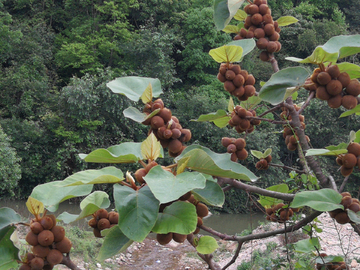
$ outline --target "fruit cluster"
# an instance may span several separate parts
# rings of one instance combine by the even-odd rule
[[[316,269],[319,270],[333,270],[348,269],[346,263],[343,261],[339,261],[341,262],[334,262],[320,263],[316,263]],[[327,257],[327,255],[326,253],[322,253],[321,252],[320,257]]]
[[[248,15],[245,21],[244,28],[241,29],[239,34],[235,36],[235,40],[246,38],[256,38],[256,46],[261,50],[263,50],[260,55],[260,59],[263,61],[269,61],[269,53],[279,52],[281,48],[281,43],[278,41],[280,37],[280,29],[278,23],[273,21],[271,14],[271,10],[267,4],[267,0],[254,0],[254,2],[245,6],[244,10]]]
[[[261,121],[257,119],[250,119],[247,117],[256,117],[256,111],[254,110],[247,110],[239,105],[237,105],[234,109],[234,110],[231,114],[231,118],[229,121],[229,125],[236,128],[234,129],[240,134],[244,132],[250,133],[254,131],[254,125],[258,125],[262,122]]]
[[[101,232],[102,230],[110,228],[118,224],[119,217],[118,213],[113,211],[109,212],[105,209],[99,209],[93,214],[93,218],[88,222],[89,226],[93,228],[93,232],[95,236],[96,237],[101,238]]]
[[[37,218],[31,221],[30,230],[26,236],[26,240],[32,247],[32,253],[28,253],[25,258],[23,264],[20,268],[20,270],[30,270],[53,269],[54,265],[58,264],[62,262],[64,253],[69,253],[72,246],[71,241],[66,237],[64,227],[56,225],[56,219],[54,215],[45,215],[41,218]]]
[[[272,160],[272,156],[270,155],[269,154],[266,158],[262,158],[257,162],[255,166],[257,168],[255,169],[261,170],[265,170],[269,168],[269,164]]]
[[[222,63],[220,66],[218,75],[217,76],[218,80],[224,83],[224,89],[232,95],[238,98],[239,100],[244,101],[250,97],[255,95],[256,91],[254,86],[255,82],[255,79],[253,75],[249,74],[246,70],[242,70],[240,66],[236,64],[226,63]]]
[[[348,152],[349,153],[338,155],[338,156],[336,160],[337,164],[341,166],[340,170],[341,174],[345,177],[349,175],[353,172],[353,168],[356,166],[360,167],[360,144],[358,143],[354,143],[354,142],[349,144],[347,148]]]
[[[311,77],[306,81],[304,88],[310,91],[316,91],[316,98],[327,101],[329,107],[334,108],[338,108],[342,106],[347,109],[352,109],[357,106],[358,102],[357,97],[360,93],[360,82],[356,79],[351,79],[348,73],[344,72],[341,73],[337,65],[330,65],[324,70],[319,69],[321,68],[316,68],[313,73]]]
[[[140,185],[144,184],[145,182],[144,178],[151,169],[152,168],[158,165],[158,163],[154,161],[152,161],[148,163],[145,168],[141,168],[136,171],[134,175],[138,183],[140,183]]]
[[[287,145],[288,150],[293,151],[297,150],[298,141],[299,143],[299,138],[296,131],[292,125],[291,124],[289,125],[285,125],[283,131],[283,136],[285,140],[285,144]],[[287,109],[288,108],[283,108],[282,107],[283,111],[280,115],[282,119],[291,121],[292,118]],[[306,126],[304,122],[305,119],[303,115],[299,115],[299,119],[302,127],[304,130]],[[298,111],[300,110],[300,106],[294,105],[294,108]],[[307,141],[309,142],[310,140],[308,136],[306,136]]]
[[[290,217],[292,217],[294,212],[298,212],[300,210],[297,208],[282,208],[286,205],[282,203],[279,203],[279,204],[272,206],[274,207],[268,208],[266,210],[266,215],[267,213],[266,219],[273,222],[283,223],[288,220],[289,220]]]
[[[248,153],[246,149],[245,150],[246,142],[243,138],[239,138],[237,139],[233,138],[223,137],[221,142],[223,146],[227,148],[227,152],[231,154],[231,160],[235,162],[239,159],[240,160],[244,160],[248,157]]]
[[[157,114],[149,118],[142,123],[145,125],[150,125],[151,127],[150,132],[153,132],[156,137],[164,148],[168,148],[170,156],[175,157],[181,154],[182,151],[187,147],[183,145],[183,142],[188,142],[191,138],[191,131],[188,129],[183,129],[178,120],[175,116],[172,116],[171,110],[165,107],[163,102],[160,98],[152,102],[145,104],[143,111],[147,114],[149,114],[158,109],[161,109]]]
[[[360,211],[360,207],[359,200],[351,197],[351,194],[347,192],[340,193],[343,197],[340,203],[344,206],[344,210],[340,209],[336,209],[332,211],[329,212],[330,216],[336,220],[339,224],[345,224],[351,222],[351,221],[347,213],[346,209],[349,209],[356,213]]]
[[[208,207],[204,204],[196,200],[193,195],[189,192],[179,198],[179,200],[184,201],[186,201],[195,205],[196,209],[197,216],[197,227],[195,231],[192,233],[197,234],[200,230],[199,225],[200,227],[203,223],[203,222],[202,218],[207,216],[209,214]],[[173,240],[179,243],[183,243],[186,239],[188,235],[177,234],[179,233],[168,232],[170,233],[164,234],[157,234],[157,240],[159,244],[164,245],[168,244],[171,240]],[[162,212],[166,206],[168,206],[172,203],[166,203],[168,204],[164,204],[160,205],[160,207],[159,211]]]

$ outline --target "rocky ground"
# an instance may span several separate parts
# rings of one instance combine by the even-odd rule
[[[99,269],[110,270],[114,269],[129,270],[138,269],[161,270],[180,270],[185,269],[198,270],[207,269],[207,265],[200,260],[197,256],[194,248],[187,243],[181,244],[172,241],[167,246],[160,246],[154,238],[149,237],[142,243],[135,243],[128,248],[126,253],[120,254],[112,258],[108,259],[103,263],[92,265],[82,262],[80,258],[75,259],[79,267],[84,270],[92,269],[101,270]],[[352,227],[348,224],[343,225],[335,224],[328,214],[324,213],[319,218],[320,223],[317,223],[318,227],[324,230],[319,234],[322,250],[329,255],[339,255],[344,256],[351,270],[360,269],[360,266],[354,258],[360,258],[360,237],[353,231]],[[276,244],[275,254],[285,254],[283,248],[285,240],[283,235],[273,237],[249,242],[244,245],[235,263],[228,268],[230,270],[237,270],[237,266],[243,262],[251,260],[253,251],[258,250],[262,251],[266,250],[268,243]],[[219,264],[223,266],[230,260],[236,248],[236,244],[229,242],[219,241],[219,248],[214,257]],[[284,225],[273,223],[260,226],[252,233],[257,233],[272,230],[279,228]],[[298,232],[289,235],[288,242],[295,242],[302,239],[306,236]],[[67,268],[57,268],[61,270]]]

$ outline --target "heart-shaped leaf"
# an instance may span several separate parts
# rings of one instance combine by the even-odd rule
[[[341,114],[339,118],[345,117],[349,116],[353,114],[359,115],[360,113],[360,104],[358,105],[354,108]]]
[[[328,52],[331,53],[339,53],[339,59],[355,54],[360,52],[360,35],[339,35],[341,36],[336,36],[331,38],[323,45],[323,49]],[[334,61],[328,61],[331,62],[336,62]]]
[[[217,241],[213,237],[209,236],[201,236],[199,240],[197,241],[196,250],[201,254],[210,254],[212,253],[219,247]]]
[[[224,31],[226,33],[231,33],[235,34],[239,33],[240,29],[239,30],[238,26],[234,25],[228,25],[223,29],[221,30]]]
[[[221,63],[227,63],[238,62],[242,59],[243,48],[239,46],[231,45],[224,45],[224,46],[214,49],[210,50],[209,54],[216,62]]]
[[[295,18],[291,16],[284,16],[282,17],[281,17],[277,20],[278,24],[278,26],[285,26],[293,24],[299,21]]]
[[[110,205],[109,195],[105,192],[101,191],[95,191],[89,195],[81,201],[80,205],[80,209],[84,209],[87,205],[91,203],[98,206],[100,208],[108,208]]]
[[[153,195],[148,186],[145,186],[136,191],[129,187],[118,185],[114,185],[114,195],[115,205],[119,215],[119,223],[118,225],[125,236],[134,241],[142,242],[150,232],[156,221],[159,208],[159,202]]]
[[[154,133],[150,133],[150,134],[147,138],[141,145],[141,149],[142,155],[145,159],[150,160],[155,160],[160,156],[161,152],[161,147],[160,143],[155,136]]]
[[[337,60],[339,56],[339,54],[340,53],[336,52],[331,53],[324,50],[323,46],[318,46],[314,51],[311,56],[307,57],[306,59],[302,59],[294,57],[287,57],[284,59],[288,60],[301,63],[310,63],[318,65],[323,63],[328,62],[336,63]]]
[[[137,108],[131,106],[129,107],[123,111],[124,116],[127,118],[131,119],[136,122],[141,123],[143,123],[146,119],[150,118],[155,115],[161,110],[159,109],[157,109],[152,112],[149,114],[144,113],[139,111]]]
[[[158,97],[162,93],[160,80],[158,79],[142,77],[130,76],[128,77],[124,77],[118,78],[106,84],[108,88],[110,88],[112,92],[123,95],[127,96],[130,100],[134,101],[138,101],[148,87],[150,83],[152,87],[152,93],[154,97]]]
[[[119,169],[115,167],[111,166],[98,170],[87,170],[78,172],[68,177],[59,183],[58,186],[66,187],[67,186],[85,185],[115,183],[120,183],[124,178],[123,172]]]
[[[343,62],[336,65],[339,67],[340,72],[347,72],[351,79],[353,79],[360,78],[360,66],[358,66],[358,65],[346,62]]]
[[[319,239],[316,237],[313,238],[301,240],[297,242],[294,244],[296,253],[297,252],[304,253],[308,253],[321,249],[320,242],[319,244]]]
[[[343,205],[340,204],[342,197],[338,192],[332,189],[320,189],[322,190],[310,191],[303,191],[296,194],[291,204],[291,208],[296,208],[304,206],[308,206],[318,211],[331,211],[337,209],[344,209]]]
[[[187,162],[187,167],[192,170],[211,175],[216,176],[226,177],[248,181],[256,181],[257,178],[252,172],[242,165],[238,163],[230,161],[230,154],[227,153],[223,154],[218,154],[205,147],[198,145],[191,145],[184,149],[181,155],[176,158],[175,161],[180,163],[181,159],[190,157]]]
[[[248,15],[244,10],[238,9],[234,17],[234,19],[238,20],[239,21],[244,21],[247,17]]]
[[[283,202],[282,200],[271,197],[260,195],[260,199],[258,201],[263,207],[267,208],[277,204]],[[266,190],[267,190],[284,193],[288,193],[289,191],[289,187],[285,184],[279,184],[266,188]]]
[[[230,21],[235,15],[240,7],[244,2],[246,0],[215,0],[214,5],[214,16],[213,14],[215,25],[217,29],[218,30],[222,30]]]
[[[260,90],[259,97],[264,100],[271,103],[271,104],[275,105],[283,101],[285,97],[287,89],[291,87],[299,87],[304,84],[309,75],[308,71],[301,67],[291,67],[279,71],[271,76],[271,77]]]
[[[161,168],[161,166],[157,166],[152,168],[149,172],[144,178],[147,184],[154,195],[161,203],[165,203],[170,202],[176,200],[187,192],[192,190],[196,188],[204,188],[206,180],[202,174],[195,172],[184,172],[176,176],[169,172]]]
[[[222,128],[228,125],[228,123],[231,118],[227,113],[225,110],[221,110],[221,109],[214,113],[210,113],[205,115],[201,115],[197,120],[190,120],[192,121],[203,122],[207,121],[212,122],[217,126],[221,128]]]
[[[236,45],[234,46],[240,46],[243,50],[242,54],[242,58],[247,54],[251,52],[255,47],[256,45],[256,41],[255,43],[254,39],[241,39],[243,40],[238,40],[230,42],[225,45],[230,46]]]
[[[29,197],[26,203],[27,208],[30,213],[36,216],[37,216],[43,213],[44,211],[44,204],[38,200],[32,197]]]
[[[64,201],[74,197],[86,196],[92,191],[93,185],[70,186],[64,187],[58,187],[63,181],[55,181],[39,185],[34,188],[30,196],[42,202],[45,208],[54,213],[58,208],[59,204]]]
[[[12,224],[17,223],[21,221],[21,216],[14,211],[13,209],[5,207],[1,208],[0,209],[0,230]]]
[[[152,86],[150,82],[149,84],[141,96],[141,99],[144,104],[146,104],[152,101],[153,95],[152,90]]]
[[[205,188],[201,189],[196,189],[192,190],[192,194],[193,194],[196,200],[201,201],[208,205],[220,207],[224,204],[225,201],[225,197],[224,193],[222,189],[218,184],[219,183],[210,180],[206,180],[206,184]]]
[[[119,227],[120,226],[113,226],[109,231],[106,236],[105,235],[104,241],[100,249],[97,259],[101,261],[114,256],[118,253],[123,251],[133,243],[133,241],[126,237],[121,231]]]
[[[161,234],[165,234],[171,232],[182,234],[188,234],[194,232],[196,228],[197,222],[197,218],[196,209],[194,205],[190,203],[181,201],[177,201],[166,207],[162,213],[158,213],[158,217],[155,225],[152,230],[153,232]]]

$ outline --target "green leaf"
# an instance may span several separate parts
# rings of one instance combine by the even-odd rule
[[[343,205],[340,204],[342,197],[338,192],[332,189],[320,189],[322,190],[310,191],[306,191],[300,192],[295,195],[294,199],[291,204],[291,208],[296,208],[304,206],[308,206],[318,211],[331,211],[337,209],[344,209]]]
[[[204,202],[205,204],[213,206],[222,207],[225,201],[225,197],[224,193],[222,189],[218,184],[218,183],[207,179],[205,188],[201,189],[196,189],[192,190],[192,193],[197,200],[200,201]]]
[[[81,201],[80,205],[80,209],[84,209],[87,205],[91,203],[99,207],[100,208],[108,208],[110,205],[109,195],[105,192],[101,191],[95,191],[89,195]]]
[[[318,257],[317,257],[315,261],[317,263],[323,264],[325,261],[325,263],[334,262],[343,262],[344,260],[344,258],[340,256],[335,256],[327,255],[329,256],[321,257],[322,258]]]
[[[131,107],[129,107],[123,111],[124,116],[127,118],[131,119],[136,122],[141,123],[145,121],[146,119],[150,118],[155,115],[161,110],[159,109],[157,109],[152,112],[150,113],[152,114],[147,114],[139,111],[137,108],[129,106]]]
[[[129,187],[125,186],[122,186],[118,185],[114,185],[114,195],[115,205],[119,215],[119,223],[118,225],[123,233],[130,239],[138,242],[142,242],[150,232],[156,221],[159,208],[159,202],[153,195],[148,186],[145,186],[136,191]]]
[[[30,213],[36,216],[43,213],[44,211],[44,207],[43,203],[36,199],[31,197],[28,197],[28,199],[26,203],[27,208]]]
[[[360,141],[360,130],[359,130],[355,133],[356,135],[354,141],[354,142],[359,143]]]
[[[340,118],[352,115],[353,114],[358,114],[356,115],[360,114],[360,104],[358,105],[354,108],[341,114],[339,118]]]
[[[195,172],[184,172],[176,176],[175,176],[170,172],[166,171],[159,166],[154,166],[144,178],[151,191],[154,195],[161,203],[165,203],[173,201],[178,199],[187,192],[192,190],[196,188],[204,188],[206,180],[202,174]]]
[[[265,155],[261,152],[256,150],[251,150],[251,154],[258,159],[265,158],[263,156]]]
[[[239,33],[239,28],[235,25],[228,25],[223,29],[221,30],[224,31],[226,33],[232,33],[236,34]]]
[[[141,151],[141,143],[130,142],[126,142],[119,145],[112,146],[106,149],[99,149],[95,150],[88,154],[79,154],[80,158],[84,159],[86,162],[101,163],[133,163],[137,162],[142,159],[143,159]]]
[[[309,239],[300,240],[294,244],[295,248],[295,251],[301,253],[308,253],[321,249],[320,243],[318,238],[311,238]]]
[[[235,15],[234,14],[234,19],[238,20],[239,21],[244,21],[247,17],[248,15],[244,10],[238,9]]]
[[[358,65],[346,62],[343,62],[336,65],[339,67],[340,72],[347,72],[351,79],[353,79],[360,78],[360,66],[358,66]]]
[[[114,256],[120,252],[125,251],[127,247],[129,247],[133,242],[133,241],[126,237],[121,231],[119,227],[120,226],[113,226],[109,231],[106,236],[105,235],[104,241],[100,249],[97,259],[98,260],[102,261],[113,256]]]
[[[360,52],[360,35],[339,35],[341,36],[336,36],[331,38],[323,45],[323,49],[328,52],[331,53],[339,53],[339,59],[355,54]],[[328,62],[333,62],[335,63],[337,61],[330,61]]]
[[[230,21],[235,15],[240,7],[244,2],[246,0],[215,0],[214,5],[214,16],[213,14],[215,25],[217,29],[218,30],[222,30]]]
[[[141,96],[141,99],[144,104],[146,104],[152,101],[153,96],[152,91],[152,86],[150,82],[149,84]]]
[[[278,104],[284,100],[287,88],[294,87],[299,87],[304,84],[309,75],[308,71],[301,67],[291,67],[279,71],[271,76],[271,77],[260,90],[259,97],[264,100],[274,105]]]
[[[68,224],[72,222],[80,220],[91,215],[97,211],[100,207],[92,203],[88,203],[82,210],[80,214],[71,214],[67,212],[66,211],[60,214],[57,218],[58,220],[62,220],[65,224]]]
[[[247,110],[251,109],[255,106],[259,104],[262,100],[259,96],[251,96],[253,97],[249,97],[246,101],[241,101],[240,106],[242,106],[242,107],[247,109]]]
[[[19,249],[15,247],[14,243],[10,240],[11,236],[15,230],[15,226],[9,226],[0,230],[0,270],[16,269],[19,267],[18,264],[17,260],[19,260]]]
[[[271,156],[272,150],[273,149],[269,148],[265,150],[264,154],[264,158],[268,157],[270,154]]]
[[[40,201],[44,204],[45,208],[54,213],[58,208],[59,204],[64,201],[74,197],[86,196],[92,191],[93,185],[70,186],[66,187],[58,187],[63,181],[55,181],[36,186],[33,190],[30,196]]]
[[[256,41],[255,43],[254,39],[241,39],[243,40],[238,40],[230,42],[225,45],[230,46],[240,46],[243,50],[242,54],[242,58],[247,54],[251,52],[255,47],[256,45]]]
[[[297,20],[299,19],[297,19],[292,16],[285,16],[281,17],[277,20],[278,24],[278,26],[285,26],[293,24],[299,21]]]
[[[357,224],[360,224],[360,212],[356,212],[356,213],[349,209],[346,209],[348,215],[351,221]]]
[[[193,204],[181,201],[177,201],[166,207],[162,213],[158,213],[158,217],[155,225],[152,229],[153,232],[161,234],[165,234],[171,232],[182,234],[189,234],[196,230],[197,220],[196,208]]]
[[[138,101],[141,97],[145,90],[150,83],[152,85],[153,97],[157,97],[163,93],[161,89],[161,84],[159,79],[150,78],[142,77],[130,76],[128,77],[124,77],[118,78],[106,84],[108,88],[110,88],[112,92],[124,95],[133,101]]]
[[[12,224],[17,223],[21,221],[21,216],[12,209],[11,208],[3,207],[4,208],[0,208],[0,230]]]
[[[231,96],[228,103],[228,110],[230,113],[234,111],[234,106],[235,108],[234,102]]]
[[[310,63],[315,64],[317,65],[322,63],[329,62],[336,63],[337,60],[339,56],[339,53],[337,52],[330,53],[324,50],[323,46],[317,46],[311,56],[307,57],[306,59],[302,59],[294,57],[287,57],[284,59],[301,63]]]
[[[306,156],[322,155],[329,156],[338,156],[336,155],[347,153],[347,150],[345,149],[332,150],[324,149],[310,149],[306,151]]]
[[[210,113],[205,115],[201,115],[197,120],[190,120],[192,121],[203,122],[207,121],[212,122],[217,126],[221,128],[227,126],[228,123],[231,118],[227,113],[225,110],[221,110],[221,109],[214,113]]]
[[[59,183],[58,186],[60,187],[75,186],[80,185],[99,184],[116,183],[121,182],[124,178],[123,172],[119,169],[115,167],[111,166],[98,170],[87,170],[78,172],[68,177]]]
[[[147,139],[142,142],[141,147],[142,156],[146,159],[149,160],[156,160],[161,154],[161,150],[162,148],[159,141],[158,140],[155,136],[154,133],[151,133],[147,138]]]
[[[188,168],[199,172],[215,176],[227,177],[237,179],[248,181],[255,181],[258,179],[252,172],[242,165],[238,163],[230,161],[230,154],[227,153],[223,154],[218,154],[205,147],[198,145],[191,145],[184,149],[181,155],[176,158],[175,161],[178,162],[183,158],[191,157],[187,162]]]
[[[325,147],[325,148],[332,151],[339,150],[344,150],[344,149],[346,150],[348,146],[348,144],[346,143],[341,143],[339,144],[335,146],[336,145],[332,145]]]
[[[233,45],[227,46],[229,45],[224,45],[224,46],[214,49],[210,50],[209,53],[210,55],[216,62],[221,63],[226,63],[239,62],[242,57],[243,49],[242,47]]]
[[[260,195],[260,199],[257,201],[264,207],[270,207],[276,204],[283,202],[282,200],[271,197]],[[280,184],[272,186],[271,186],[265,189],[267,190],[279,192],[284,193],[288,193],[289,191],[289,187],[285,184]]]
[[[199,240],[198,241],[196,248],[197,252],[198,252],[201,254],[210,254],[214,252],[219,246],[218,245],[216,239],[210,236],[201,236]]]

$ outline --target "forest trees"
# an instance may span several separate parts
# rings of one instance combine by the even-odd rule
[[[148,127],[148,136],[143,142],[125,142],[105,148],[90,150],[88,154],[79,154],[80,158],[89,163],[113,164],[99,169],[90,169],[77,172],[61,181],[52,181],[35,187],[28,198],[27,207],[34,216],[29,222],[23,222],[14,209],[0,208],[0,244],[5,250],[0,256],[0,266],[4,269],[16,268],[25,269],[51,269],[60,262],[71,269],[79,269],[70,259],[71,244],[62,226],[57,225],[58,220],[66,223],[90,217],[89,222],[96,237],[105,237],[98,259],[103,260],[127,248],[131,243],[143,241],[151,232],[156,233],[159,244],[165,244],[172,240],[179,242],[189,241],[211,269],[226,269],[234,262],[245,242],[278,234],[285,234],[303,228],[323,212],[327,212],[340,224],[350,223],[359,234],[360,210],[359,201],[345,190],[350,175],[359,167],[360,145],[360,132],[351,131],[349,140],[337,145],[329,145],[322,149],[312,149],[309,144],[307,121],[303,114],[313,102],[321,101],[332,109],[345,108],[342,118],[357,115],[360,110],[358,103],[360,67],[343,59],[360,52],[360,35],[338,36],[330,39],[323,46],[317,46],[310,56],[302,58],[290,57],[285,59],[296,63],[317,65],[313,71],[298,65],[281,70],[274,55],[282,50],[281,37],[282,27],[298,21],[293,17],[287,16],[274,19],[266,0],[255,0],[241,8],[244,1],[239,1],[234,5],[228,5],[226,1],[216,0],[214,8],[214,17],[217,28],[233,34],[235,40],[223,46],[209,50],[210,55],[218,64],[218,79],[230,96],[227,107],[198,117],[197,122],[211,121],[216,127],[233,129],[236,137],[224,137],[221,142],[224,153],[220,154],[198,144],[187,144],[193,137],[187,123],[174,115],[171,108],[159,97],[162,93],[162,85],[159,79],[145,77],[125,76],[110,80],[106,85],[113,93],[126,96],[132,103],[119,100],[117,105],[105,91],[101,97],[95,90],[102,87],[101,83],[93,83],[98,78],[75,80],[61,94],[61,102],[70,104],[58,122],[66,126],[66,119],[76,118],[76,109],[79,105],[84,106],[82,113],[119,117],[122,109],[125,117],[137,122],[139,127],[132,127],[118,121],[109,137],[123,134],[115,127],[121,126],[131,132]],[[228,189],[240,189],[256,195],[266,220],[286,225],[280,230],[246,236],[227,235],[207,227],[204,218],[208,213],[208,206],[222,207]],[[257,133],[261,134],[263,123],[276,125],[281,132],[281,137],[288,151],[297,151],[298,161],[293,161],[294,167],[274,162],[272,149],[248,148],[247,139]],[[242,67],[241,62],[256,47],[263,52],[259,53],[264,65],[270,65],[275,73],[257,89],[260,80]],[[346,269],[344,258],[320,255],[317,238],[311,234],[315,226],[309,226],[310,238],[301,241],[310,251],[315,250],[314,261],[318,269]],[[202,230],[227,241],[237,242],[237,248],[228,264],[221,268],[213,259],[212,254],[218,246],[215,237],[198,234]],[[264,188],[257,186],[258,172],[270,167],[292,173],[294,181],[288,184],[282,178],[274,185]],[[89,134],[67,133],[60,129],[53,129],[57,135],[69,136],[78,143],[94,140],[90,137],[104,131],[99,127],[106,118],[89,122],[77,119],[76,126],[85,125],[89,130]],[[18,249],[10,239],[16,227],[24,225],[30,227],[25,240],[32,246],[31,250],[19,258]],[[80,214],[75,215],[65,212],[56,217],[49,213],[57,210],[62,201],[81,196]],[[337,186],[333,176],[321,167],[321,162],[313,156],[330,156],[340,169],[341,185]],[[111,2],[109,8],[99,7],[94,12],[122,18],[121,14],[111,14]],[[99,184],[109,184],[113,186],[112,193],[92,189]],[[116,212],[109,213],[105,210],[110,204],[110,197],[114,200]],[[289,256],[287,268],[302,269],[303,265],[293,263]],[[108,99],[107,103],[100,103],[96,110],[91,108],[90,103]],[[251,157],[254,161],[252,172],[244,161]],[[138,166],[125,173],[126,165],[134,163]],[[96,69],[86,61],[81,63],[91,70]],[[40,140],[42,134],[32,134]],[[233,17],[236,23],[228,25]],[[170,164],[163,162],[164,156]],[[110,77],[108,73],[100,77]]]

